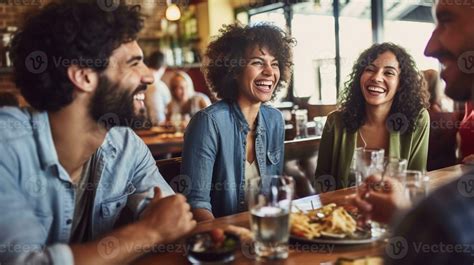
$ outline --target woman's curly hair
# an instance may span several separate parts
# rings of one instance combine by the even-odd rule
[[[234,100],[238,97],[238,87],[236,78],[241,74],[247,63],[245,57],[247,49],[255,47],[268,48],[270,53],[279,61],[280,79],[273,94],[272,99],[281,88],[290,82],[292,65],[292,47],[297,42],[278,27],[267,23],[261,23],[251,26],[243,26],[237,23],[223,26],[217,38],[210,43],[205,53],[206,59],[202,69],[208,85],[212,91],[216,93],[218,98]]]
[[[428,95],[424,89],[422,89],[423,79],[417,68],[413,58],[408,54],[404,48],[392,43],[384,43],[373,45],[362,53],[357,60],[352,69],[349,80],[345,84],[345,88],[340,98],[339,108],[342,113],[342,119],[344,127],[350,132],[355,132],[366,122],[365,103],[365,99],[361,91],[360,82],[361,77],[366,67],[376,60],[379,55],[388,51],[393,53],[396,57],[401,71],[399,77],[399,88],[394,97],[389,115],[399,113],[405,116],[409,123],[406,132],[412,132],[415,128],[420,111],[428,106]]]
[[[36,14],[28,19],[22,28],[14,37],[11,44],[11,57],[13,64],[16,84],[20,89],[22,94],[31,106],[40,111],[57,111],[72,102],[74,86],[69,79],[67,73],[68,67],[73,64],[85,68],[90,68],[100,73],[106,69],[113,51],[122,44],[136,39],[138,32],[143,28],[143,19],[138,6],[128,7],[122,4],[112,11],[101,9],[96,1],[80,1],[66,1],[60,4],[54,3],[47,5]]]

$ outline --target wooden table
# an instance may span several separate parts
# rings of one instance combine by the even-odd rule
[[[178,153],[182,152],[183,145],[184,141],[182,134],[170,138],[171,134],[140,135],[140,133],[138,133],[141,138],[149,148],[153,156],[156,157],[160,155],[164,155],[170,153]],[[319,149],[320,136],[316,137],[311,137],[300,139],[285,141],[285,161],[299,157],[309,157],[317,153],[318,147]]]
[[[290,251],[288,259],[277,262],[273,262],[270,264],[331,264],[340,257],[352,258],[370,255],[383,255],[385,244],[382,240],[371,244],[346,246],[326,244],[305,244],[301,242],[290,242]],[[180,243],[168,246],[168,250],[164,247],[160,248],[136,261],[135,264],[189,264],[185,255],[184,249]],[[348,203],[348,196],[354,193],[354,188],[349,188],[312,196],[293,201],[301,208],[310,207],[311,203],[316,207],[333,202],[343,205]],[[435,189],[455,179],[470,170],[474,170],[474,166],[458,165],[433,171],[428,173],[430,177],[430,187]],[[219,227],[224,228],[230,224],[249,228],[249,216],[248,212],[238,214],[220,218],[210,221],[200,223],[197,227],[194,232],[204,231]],[[260,264],[253,257],[248,245],[243,245],[240,251],[236,251],[235,260],[233,264]]]
[[[174,137],[163,137],[163,135],[155,135],[153,136],[141,136],[142,139],[148,147],[155,158],[161,155],[165,155],[171,153],[181,153],[182,151],[184,140],[182,134]]]

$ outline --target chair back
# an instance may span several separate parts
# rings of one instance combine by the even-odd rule
[[[168,184],[169,184],[176,193],[185,193],[186,188],[188,188],[190,183],[190,179],[186,177],[180,175],[180,169],[182,161],[181,157],[176,157],[178,158],[174,158],[159,160],[157,160],[156,163],[160,173]]]

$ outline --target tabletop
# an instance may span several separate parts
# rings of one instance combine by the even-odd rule
[[[375,255],[383,255],[386,242],[382,241],[361,245],[309,244],[291,240],[290,243],[290,250],[288,259],[283,260],[276,262],[272,261],[271,264],[333,264],[339,257],[352,258]],[[151,253],[137,260],[134,264],[188,264],[183,245],[179,241],[175,244],[156,247]],[[311,196],[293,201],[299,208],[318,207],[333,202],[339,205],[343,205],[348,203],[348,196],[354,194],[354,188],[348,188]],[[430,187],[431,191],[440,187],[474,168],[474,166],[460,165],[453,166],[432,171],[427,174],[430,178]],[[249,212],[245,212],[228,216],[205,222],[199,223],[194,232],[206,231],[215,228],[224,228],[229,225],[239,226],[249,228]],[[235,260],[233,264],[257,264],[262,263],[255,260],[255,255],[249,244],[242,244],[240,251],[236,251]]]
[[[167,131],[161,127],[154,127],[148,130],[138,131],[136,132],[148,147],[154,157],[156,157],[170,153],[181,153],[184,142],[183,133],[176,133],[172,131]],[[315,154],[319,148],[320,136],[312,136],[306,138],[290,140],[285,141],[285,160],[301,157],[309,157]]]

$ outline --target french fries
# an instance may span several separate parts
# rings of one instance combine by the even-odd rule
[[[349,215],[343,207],[337,207],[336,204],[329,204],[324,207],[306,212],[307,213],[302,212],[292,213],[290,218],[291,228],[291,233],[296,236],[311,239],[318,238],[322,236],[325,236],[337,238],[344,238],[353,235],[356,230],[356,222],[353,217]]]

